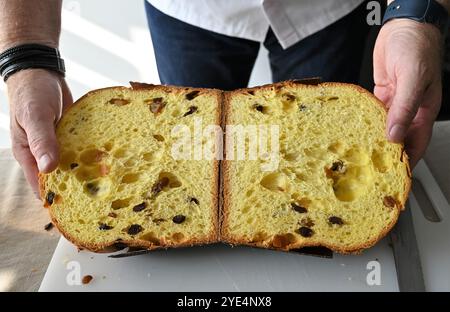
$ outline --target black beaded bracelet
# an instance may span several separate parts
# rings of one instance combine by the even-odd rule
[[[3,78],[5,82],[11,75],[20,70],[32,68],[39,68],[51,70],[60,73],[63,77],[65,74],[65,68],[64,61],[60,56],[59,49],[37,44],[25,44],[19,46],[13,47],[0,54],[0,74]]]

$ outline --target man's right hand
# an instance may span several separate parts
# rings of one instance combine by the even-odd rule
[[[57,167],[59,160],[59,148],[55,133],[55,126],[61,117],[63,112],[73,101],[70,91],[64,79],[57,73],[41,69],[26,69],[13,74],[7,81],[7,85],[10,108],[10,125],[13,154],[23,169],[27,180],[37,195],[39,194],[38,177],[38,172],[49,173]]]

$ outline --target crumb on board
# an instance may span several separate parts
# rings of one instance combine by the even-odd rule
[[[82,280],[82,284],[88,284],[92,281],[93,277],[92,275],[87,275],[83,276]]]

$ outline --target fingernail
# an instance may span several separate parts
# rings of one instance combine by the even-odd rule
[[[390,129],[389,134],[389,139],[394,142],[402,142],[406,134],[406,127],[403,126],[398,124],[394,124]]]
[[[50,164],[51,160],[51,159],[48,154],[43,154],[39,159],[38,164],[38,168],[40,172],[41,172],[45,171]]]

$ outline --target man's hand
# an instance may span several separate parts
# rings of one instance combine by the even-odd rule
[[[17,72],[7,80],[7,84],[10,107],[10,123],[13,154],[23,168],[26,177],[36,194],[38,194],[38,171],[47,173],[53,170],[57,166],[59,159],[58,143],[55,134],[55,126],[65,108],[72,104],[72,97],[64,79],[56,73],[41,69],[30,69]]]
[[[394,142],[404,142],[413,168],[424,154],[431,137],[433,124],[440,109],[442,92],[441,79],[441,51],[442,39],[439,31],[435,26],[421,23],[406,19],[398,19],[387,22],[382,28],[376,42],[374,52],[374,67],[375,95],[386,104],[389,109],[386,128],[388,138]]]
[[[64,107],[72,104],[72,98],[69,90],[63,78],[56,73],[42,69],[28,69],[13,73],[7,81],[8,94],[10,107],[10,123],[13,153],[25,172],[26,177],[36,194],[38,194],[38,171],[48,172],[54,169],[59,161],[58,148],[54,126],[61,116]],[[21,0],[0,0],[0,52],[18,45],[30,43],[42,44],[50,47],[57,48],[61,26],[61,16],[62,0],[41,0],[37,1]]]

